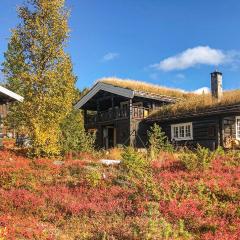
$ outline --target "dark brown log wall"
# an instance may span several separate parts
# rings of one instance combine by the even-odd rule
[[[176,124],[180,123],[193,122],[193,140],[189,141],[176,141],[176,145],[182,146],[186,145],[187,146],[194,147],[198,144],[203,145],[201,146],[207,147],[213,150],[220,146],[224,146],[224,142],[226,138],[232,137],[234,140],[236,137],[236,116],[240,116],[240,114],[233,114],[229,116],[224,115],[203,117],[196,118],[186,118],[180,121],[174,120],[176,121],[160,122],[155,122],[160,125],[165,133],[170,140],[171,138],[171,124]],[[140,135],[145,135],[146,130],[144,131],[139,130]],[[150,124],[149,122],[147,130],[153,123],[153,122]]]
[[[193,140],[184,141],[177,141],[174,143],[178,146],[182,146],[195,147],[199,144],[205,147],[207,147],[213,150],[217,148],[217,147],[220,143],[220,127],[221,119],[218,117],[206,117],[208,118],[189,119],[185,119],[181,121],[163,122],[155,122],[160,125],[162,129],[165,133],[169,140],[171,140],[171,124],[175,124],[191,122],[193,123]],[[141,131],[141,136],[146,135],[146,132],[139,130],[139,134]],[[148,130],[152,124],[153,126],[153,123],[148,125]]]
[[[100,148],[104,147],[103,138],[103,131],[104,127],[109,126],[113,126],[116,130],[116,145],[129,145],[130,133],[130,123],[129,119],[121,119],[123,120],[119,120],[111,121],[103,123],[99,123],[95,125],[85,125],[85,127],[86,131],[90,131],[94,129],[96,129],[96,145],[99,149]]]

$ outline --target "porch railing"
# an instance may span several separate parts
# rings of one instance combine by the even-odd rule
[[[85,120],[85,121],[87,124],[92,123],[102,122],[114,120],[129,118],[130,114],[129,109],[123,108],[116,108],[113,110],[102,111],[100,112],[91,114],[87,114]],[[141,119],[146,118],[149,114],[149,110],[148,108],[140,107],[133,106],[132,109],[132,114],[131,112],[132,119]]]

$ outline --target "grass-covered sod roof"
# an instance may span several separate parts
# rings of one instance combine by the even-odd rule
[[[192,113],[198,113],[202,112],[207,111],[213,108],[226,106],[240,104],[240,90],[234,90],[230,91],[226,91],[223,93],[223,97],[219,103],[216,99],[212,98],[211,94],[194,95],[190,95],[192,96],[186,100],[178,101],[178,102],[174,104],[166,105],[153,112],[152,111],[151,117],[154,118],[162,118],[179,116]]]
[[[169,88],[162,86],[151,84],[145,82],[127,79],[123,79],[111,77],[109,78],[103,78],[98,81],[101,82],[115,86],[137,91],[140,91],[152,94],[161,95],[178,98],[188,98],[195,94],[191,94],[184,91],[180,89]]]

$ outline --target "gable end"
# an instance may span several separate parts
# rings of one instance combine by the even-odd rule
[[[133,98],[134,94],[134,91],[129,89],[118,87],[100,82],[98,82],[98,83],[94,85],[92,89],[83,97],[80,100],[74,107],[76,109],[80,109],[97,93],[102,90],[108,92],[118,95],[128,98]]]

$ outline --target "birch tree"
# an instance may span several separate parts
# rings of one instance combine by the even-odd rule
[[[66,0],[28,0],[25,4],[18,9],[18,13],[20,21],[19,25],[14,29],[5,54],[5,61],[3,64],[3,71],[6,77],[8,86],[11,90],[15,91],[24,97],[24,102],[20,104],[14,104],[11,109],[11,113],[10,117],[18,129],[23,129],[29,136],[31,140],[31,144],[30,153],[34,156],[45,156],[56,155],[60,153],[60,124],[71,110],[75,92],[75,77],[73,73],[71,60],[65,49],[69,34],[68,20],[69,12],[64,5]]]

